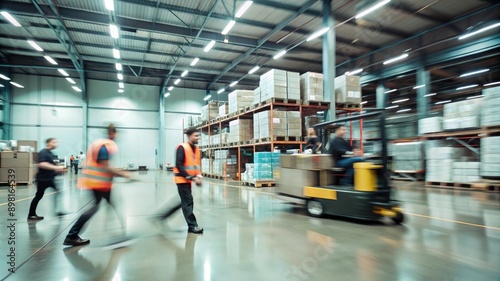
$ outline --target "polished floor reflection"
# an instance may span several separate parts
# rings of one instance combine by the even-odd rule
[[[8,249],[7,193],[3,187],[0,192],[1,231],[0,236],[0,280],[114,280],[201,280],[206,281],[229,280],[402,280],[500,280],[500,195],[487,193],[428,189],[422,188],[420,183],[397,182],[396,198],[402,200],[408,220],[403,226],[394,225],[389,221],[370,223],[332,217],[320,219],[307,217],[302,206],[281,200],[274,195],[272,188],[260,189],[241,187],[236,183],[208,181],[200,188],[193,188],[195,200],[195,213],[201,226],[205,228],[204,235],[188,234],[181,212],[177,212],[162,225],[149,218],[154,214],[177,202],[177,192],[169,172],[148,172],[137,175],[139,182],[117,182],[112,196],[116,203],[116,211],[104,203],[81,237],[91,239],[91,244],[83,247],[69,247],[61,245],[72,224],[92,202],[88,192],[75,187],[76,175],[66,175],[58,180],[61,189],[59,201],[73,214],[58,218],[53,213],[53,190],[49,190],[40,203],[38,213],[47,218],[35,223],[26,221],[29,204],[35,192],[35,186],[20,186],[17,191],[16,273],[8,274]]]

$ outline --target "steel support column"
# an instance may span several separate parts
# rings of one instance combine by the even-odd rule
[[[95,141],[93,140],[89,140],[88,133],[88,106],[89,100],[88,95],[85,93],[82,98],[82,112],[83,116],[82,121],[83,119],[82,130],[82,146],[81,148],[84,153],[86,153],[88,148],[89,141]],[[82,83],[84,85],[84,89],[82,89],[82,91],[87,91],[87,87],[86,87],[88,83],[86,76]]]
[[[331,0],[323,0],[323,27],[331,27],[327,33],[323,35],[323,42],[322,49],[323,59],[322,64],[323,70],[324,92],[324,100],[331,102],[331,107],[327,115],[325,115],[328,120],[332,120],[336,119],[336,114],[335,93],[334,80],[336,75],[335,72],[335,66],[336,62],[335,57],[335,47],[336,43],[335,38],[334,19],[331,13]]]
[[[385,93],[386,89],[383,83],[381,82],[377,85],[376,92],[376,107],[382,109],[386,108],[387,104],[387,97]]]
[[[0,89],[4,92],[2,93],[3,107],[3,121],[1,122],[2,138],[2,139],[7,140],[12,139],[10,134],[11,130],[11,121],[10,123],[11,115],[11,88],[12,90],[10,83],[7,81],[2,80],[2,85],[4,85],[5,86]],[[3,69],[0,69],[0,73],[9,76],[9,69],[5,68],[1,68]],[[8,83],[3,83],[6,82]]]
[[[157,168],[164,165],[165,161],[164,157],[165,139],[165,99],[162,88],[160,88],[159,95],[159,133],[157,154]]]
[[[422,65],[417,71],[416,75],[417,85],[426,85],[418,89],[417,90],[417,115],[419,120],[428,117],[430,108],[429,97],[425,97],[430,93],[430,71],[425,70],[425,69]]]

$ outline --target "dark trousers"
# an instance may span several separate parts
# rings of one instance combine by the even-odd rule
[[[70,170],[72,170],[73,169],[73,165],[74,161],[70,161]]]
[[[345,176],[341,183],[345,185],[353,185],[354,169],[353,167],[354,163],[362,162],[366,161],[363,158],[359,157],[350,157],[348,158],[344,158],[335,162],[338,167],[344,168],[346,169]]]
[[[177,184],[179,196],[181,200],[181,204],[180,206],[182,209],[184,217],[187,223],[189,228],[193,228],[197,226],[198,226],[195,215],[194,215],[193,211],[194,205],[191,187],[191,183],[185,183],[183,184]]]
[[[37,179],[37,191],[31,203],[29,211],[29,216],[33,216],[36,215],[36,211],[39,201],[43,198],[45,190],[50,187],[54,188],[56,191],[60,191],[59,190],[56,186],[54,180],[42,181],[38,181]],[[56,210],[58,206],[57,201],[58,203],[58,193],[57,193],[55,194],[54,195],[54,205]]]
[[[79,164],[77,163],[73,163],[73,167],[75,171],[75,174],[78,174],[78,168]]]
[[[97,211],[99,207],[99,204],[103,198],[114,208],[114,207],[110,200],[110,195],[111,191],[105,191],[93,190],[95,200],[94,202],[94,206],[88,210],[83,214],[80,217],[73,226],[70,230],[68,234],[68,237],[74,237],[78,235],[81,230]]]

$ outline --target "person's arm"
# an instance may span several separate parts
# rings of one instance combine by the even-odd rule
[[[111,167],[109,159],[109,153],[106,147],[106,146],[103,145],[100,149],[98,153],[97,162],[98,163],[102,165],[104,169],[116,176],[124,177],[126,178],[130,178],[129,174],[124,171]]]
[[[64,166],[60,166],[54,165],[48,162],[39,162],[38,165],[38,167],[46,170],[61,171],[65,170],[65,168]]]
[[[184,166],[185,158],[185,152],[183,147],[181,146],[178,147],[176,154],[176,161],[175,165],[179,171],[179,175],[185,178],[189,177],[193,177],[192,176],[188,174]]]

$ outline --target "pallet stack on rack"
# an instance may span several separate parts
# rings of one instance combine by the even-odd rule
[[[37,169],[35,164],[37,155],[36,151],[37,147],[37,141],[7,141],[10,143],[14,143],[14,146],[4,148],[9,150],[0,152],[0,185],[7,185],[13,176],[17,184],[31,184],[34,180]]]

